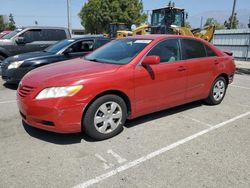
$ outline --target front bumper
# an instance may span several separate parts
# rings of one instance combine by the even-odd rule
[[[11,69],[7,69],[7,66],[2,65],[1,70],[2,68],[2,79],[8,83],[17,84],[19,83],[24,76],[26,74],[34,68],[19,68]]]
[[[81,125],[83,112],[86,104],[81,102],[77,102],[70,99],[73,97],[63,98],[52,99],[40,100],[32,99],[20,96],[21,95],[17,94],[17,101],[19,109],[21,115],[23,120],[29,125],[35,127],[46,130],[59,133],[74,133],[81,132]]]

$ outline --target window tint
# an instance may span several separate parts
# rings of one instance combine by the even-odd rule
[[[183,59],[187,59],[198,58],[206,57],[206,53],[203,43],[200,42],[195,40],[189,39],[182,39],[182,47],[183,55]]]
[[[54,29],[43,29],[42,32],[43,41],[57,41],[62,40],[66,38],[66,34],[64,30]]]
[[[178,39],[169,39],[167,40],[162,42],[158,44],[149,52],[147,56],[155,55],[160,57],[160,62],[168,62],[179,61],[180,59],[180,53]]]
[[[25,32],[21,35],[19,36],[24,37],[25,42],[30,43],[36,41],[42,41],[42,34],[41,30],[33,29],[35,30],[29,30]]]
[[[215,52],[209,47],[206,45],[205,44],[206,53],[208,57],[217,56]]]
[[[73,51],[71,52],[75,53],[80,52],[85,52],[92,51],[93,49],[93,41],[81,41],[77,42],[71,46],[69,47],[72,48]]]
[[[104,39],[97,39],[96,42],[95,47],[98,48],[109,42],[110,42],[110,40]]]

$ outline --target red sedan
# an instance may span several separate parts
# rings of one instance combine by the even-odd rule
[[[0,34],[0,39],[3,38],[3,37],[13,31],[2,31]]]
[[[18,104],[22,118],[28,124],[35,127],[51,131],[62,133],[70,133],[84,131],[90,136],[98,140],[107,139],[117,134],[121,131],[126,120],[186,103],[197,100],[205,100],[207,103],[215,105],[221,103],[226,93],[227,85],[232,82],[235,71],[235,66],[233,57],[224,53],[209,43],[205,41],[193,38],[174,35],[149,35],[145,36],[137,36],[113,41],[95,51],[84,58],[80,58],[42,67],[30,72],[24,77],[19,86],[17,96]]]

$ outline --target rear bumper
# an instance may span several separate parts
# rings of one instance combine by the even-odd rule
[[[74,133],[81,132],[81,125],[83,112],[86,104],[80,103],[69,103],[68,99],[64,100],[63,98],[44,100],[34,100],[30,101],[30,99],[26,101],[26,100],[21,97],[17,94],[17,101],[19,109],[21,115],[23,120],[29,125],[38,128],[54,132],[61,133]]]

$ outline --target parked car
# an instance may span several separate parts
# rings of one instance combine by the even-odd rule
[[[7,31],[2,31],[0,34],[0,39],[11,32],[13,31],[5,30]]]
[[[70,133],[83,131],[95,139],[100,140],[109,138],[121,132],[126,119],[132,119],[147,114],[193,101],[205,99],[207,103],[215,105],[221,103],[225,95],[228,86],[233,80],[235,69],[233,57],[226,54],[204,40],[184,36],[170,35],[149,35],[147,36],[135,36],[113,41],[103,47],[88,55],[83,59],[76,59],[57,64],[45,66],[32,71],[23,78],[18,89],[17,101],[22,118],[28,124],[35,127],[51,131],[63,133]]]
[[[95,37],[87,37],[68,39],[63,40],[53,45],[42,51],[26,53],[10,57],[4,60],[1,66],[2,72],[2,79],[9,83],[15,84],[19,82],[25,74],[34,69],[42,66],[57,62],[75,58],[83,56],[89,53],[110,41],[111,40],[106,38],[100,37]]]
[[[35,26],[33,27],[29,27],[21,28],[17,29],[6,35],[2,38],[0,40],[0,64],[6,58],[10,56],[27,52],[39,51],[44,49],[58,41],[65,39],[70,38],[70,34],[68,30],[69,29],[58,27],[45,27]]]

